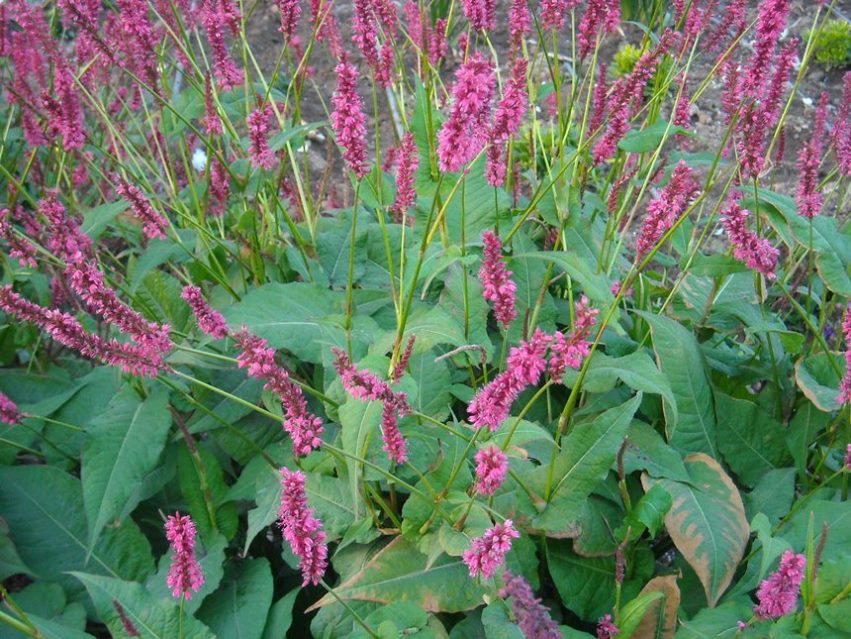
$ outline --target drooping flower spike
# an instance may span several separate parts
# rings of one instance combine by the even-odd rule
[[[306,477],[302,471],[292,471],[287,468],[281,468],[282,493],[278,522],[284,537],[294,554],[299,557],[304,586],[309,584],[318,585],[327,568],[327,537],[322,528],[322,522],[314,517],[313,509],[308,506],[305,485]]]

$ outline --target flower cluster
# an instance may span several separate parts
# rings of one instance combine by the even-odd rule
[[[758,237],[756,233],[747,228],[747,219],[749,212],[741,207],[738,201],[740,194],[735,193],[727,207],[722,213],[722,223],[734,248],[734,258],[744,262],[750,268],[763,274],[770,279],[774,279],[779,252],[768,240]]]
[[[846,346],[845,355],[846,367],[846,371],[840,383],[839,396],[838,394],[837,401],[842,404],[851,403],[851,304],[850,302],[845,311],[843,326],[843,334]]]
[[[796,201],[799,214],[808,218],[814,217],[820,213],[823,203],[823,195],[817,191],[818,181],[818,171],[822,158],[826,128],[828,102],[829,96],[827,92],[823,92],[816,109],[812,130],[808,140],[800,150],[797,163],[800,175],[796,196]]]
[[[344,149],[343,157],[349,168],[359,179],[364,177],[369,171],[366,159],[365,139],[366,135],[365,122],[365,116],[363,112],[363,101],[357,91],[358,70],[344,55],[336,66],[337,80],[337,88],[332,98],[334,110],[331,116],[332,125],[339,145]]]
[[[757,593],[758,604],[754,607],[755,615],[761,619],[776,619],[795,610],[806,564],[806,557],[802,554],[796,554],[790,550],[783,552],[778,570],[763,581],[759,586]]]
[[[17,406],[8,396],[1,392],[0,393],[0,421],[8,425],[16,425],[20,423],[21,419],[21,414]]]
[[[387,382],[379,378],[373,373],[358,369],[345,352],[337,348],[332,348],[335,358],[334,366],[346,391],[354,398],[364,401],[379,401],[383,403],[381,424],[384,448],[391,460],[398,464],[404,463],[407,458],[407,450],[405,441],[398,426],[398,419],[405,417],[412,411],[405,393],[393,391]]]
[[[499,592],[500,597],[511,600],[511,609],[521,631],[526,639],[559,639],[563,636],[557,624],[553,621],[547,608],[542,604],[540,599],[535,597],[531,587],[527,580],[521,576],[506,571],[503,576],[504,585]]]
[[[219,339],[226,338],[229,334],[229,329],[223,316],[208,304],[199,288],[194,286],[185,286],[182,292],[181,297],[186,300],[195,315],[199,328],[206,334],[214,338]]]
[[[182,516],[178,512],[168,517],[165,525],[166,535],[174,553],[167,578],[167,584],[171,588],[173,597],[191,599],[193,592],[198,592],[204,583],[204,577],[199,564],[195,555],[196,527],[190,516],[186,515]]]
[[[515,529],[511,519],[506,519],[503,523],[499,523],[488,529],[479,537],[475,538],[471,541],[470,548],[463,553],[463,561],[468,567],[470,576],[474,578],[480,575],[486,578],[492,578],[497,568],[504,563],[505,556],[511,549],[512,539],[520,537],[520,533]]]
[[[597,639],[615,639],[620,632],[620,629],[613,623],[611,614],[606,613],[603,617],[599,619],[596,630]]]
[[[252,378],[265,380],[264,387],[277,395],[285,412],[283,427],[293,440],[293,453],[297,456],[304,456],[321,445],[321,435],[324,431],[322,419],[314,415],[309,411],[301,389],[291,378],[287,370],[277,365],[275,361],[275,350],[269,346],[266,340],[250,333],[244,328],[233,336],[241,351],[237,359],[239,368],[247,368],[247,374]]]
[[[647,256],[651,250],[662,237],[686,211],[700,191],[699,186],[692,176],[692,170],[686,165],[684,161],[680,161],[674,170],[668,183],[654,200],[648,205],[647,214],[643,222],[636,244],[636,258],[640,260]]]
[[[597,315],[597,310],[589,307],[587,298],[583,296],[575,306],[575,319],[573,328],[568,336],[558,331],[552,335],[547,335],[538,328],[530,339],[511,349],[508,356],[506,369],[478,392],[468,407],[470,422],[475,428],[487,427],[494,432],[508,417],[511,406],[523,390],[528,386],[537,384],[545,369],[555,381],[559,381],[567,367],[578,368],[591,349],[588,340]]]
[[[493,495],[502,484],[507,474],[509,466],[507,455],[496,446],[490,445],[479,450],[475,456],[476,468],[476,489],[478,493],[488,496]]]
[[[512,272],[506,268],[502,255],[502,247],[499,237],[491,231],[485,231],[482,236],[484,251],[482,265],[479,271],[479,278],[483,287],[483,295],[485,299],[494,303],[494,311],[498,322],[506,329],[516,316],[515,300],[516,286],[511,279]]]
[[[398,222],[402,220],[407,209],[415,203],[416,197],[414,186],[414,180],[419,160],[417,149],[412,132],[408,132],[403,137],[398,150],[399,160],[396,181],[396,196],[390,210],[396,214]]]
[[[438,150],[439,166],[442,171],[458,171],[481,151],[487,140],[488,121],[491,109],[491,103],[495,90],[495,79],[492,65],[477,51],[456,71],[456,80],[452,90],[453,101],[449,116],[438,134]]]
[[[274,115],[270,103],[266,102],[265,104],[251,112],[246,118],[249,140],[249,155],[253,166],[268,169],[273,169],[275,165],[275,156],[269,145],[269,129]]]
[[[300,471],[292,471],[286,468],[281,468],[282,493],[279,514],[279,522],[284,538],[289,544],[294,554],[299,557],[304,586],[310,584],[317,585],[326,571],[328,562],[327,537],[322,528],[322,522],[313,516],[313,511],[307,504],[305,485],[306,476]]]

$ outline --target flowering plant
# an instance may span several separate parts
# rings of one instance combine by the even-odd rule
[[[9,0],[0,5],[0,240],[2,247],[0,309],[0,632],[36,637],[410,637],[839,637],[847,633],[851,454],[851,242],[851,75],[828,74],[822,87],[809,79],[814,35],[835,16],[833,2],[796,16],[789,0],[540,0],[409,0],[402,6],[388,0],[275,0],[274,8],[231,0]],[[634,61],[615,54],[626,38]]]

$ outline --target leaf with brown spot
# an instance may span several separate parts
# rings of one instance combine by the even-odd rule
[[[729,585],[745,550],[749,534],[749,528],[740,494],[735,485],[716,460],[703,453],[695,453],[685,458],[684,462],[691,480],[690,484],[664,479],[658,481],[673,497],[673,504],[665,519],[665,526],[675,545],[698,576],[704,588],[709,606],[713,607]],[[641,481],[646,490],[656,482],[644,474]]]
[[[653,602],[638,627],[632,635],[632,639],[673,639],[676,630],[677,612],[680,602],[680,593],[676,575],[654,577],[645,585],[640,594],[652,592],[662,592],[663,598]]]
[[[395,602],[411,602],[428,612],[459,612],[472,609],[480,605],[485,591],[475,580],[470,579],[467,568],[459,557],[450,557],[444,554],[429,565],[429,559],[404,538],[399,536],[380,550],[358,571],[334,589],[336,596],[343,600],[366,601],[388,604]],[[307,612],[335,602],[336,598],[330,593],[308,608]]]

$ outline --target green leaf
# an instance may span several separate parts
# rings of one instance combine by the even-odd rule
[[[632,538],[638,538],[643,527],[650,532],[651,537],[656,537],[657,532],[664,523],[665,518],[673,503],[671,495],[659,484],[654,484],[640,499],[631,513],[628,522],[632,527]]]
[[[562,450],[557,456],[554,467],[552,489],[549,502],[544,511],[533,520],[533,525],[553,537],[575,536],[576,532],[574,524],[581,505],[596,486],[606,475],[614,462],[630,422],[641,401],[640,393],[627,402],[605,412],[589,423],[575,426],[572,432],[563,439]],[[549,475],[549,466],[545,463],[530,473],[529,482],[543,494]]]
[[[265,626],[273,595],[273,582],[271,570],[267,559],[261,558],[230,562],[227,567],[225,579],[218,590],[206,598],[197,614],[198,618],[204,621],[215,636],[237,639],[261,639]]]
[[[619,638],[630,639],[638,628],[647,613],[652,606],[661,600],[664,596],[662,592],[654,591],[656,592],[647,592],[640,595],[626,604],[621,612],[621,619],[619,627],[620,631],[617,635]]]
[[[653,124],[643,129],[634,129],[628,132],[618,143],[618,147],[626,152],[635,153],[644,153],[656,150],[666,139],[672,138],[676,134],[688,133],[687,130],[680,126],[671,124],[660,118]]]
[[[314,473],[306,473],[306,491],[310,507],[314,509],[317,515],[322,522],[330,542],[339,538],[356,521],[356,514],[355,509],[348,499],[348,490],[344,481],[340,478]]]
[[[285,639],[287,632],[292,624],[293,618],[293,607],[300,590],[296,588],[274,603],[270,609],[262,639]]]
[[[785,430],[781,424],[764,411],[756,403],[736,398],[717,392],[715,396],[716,414],[722,417],[717,423],[718,446],[728,465],[747,486],[754,486],[764,474],[783,465],[788,459],[785,441]]]
[[[781,468],[768,471],[763,477],[758,480],[752,491],[744,496],[746,511],[751,519],[759,513],[763,513],[775,524],[788,512],[792,505],[795,491],[795,477],[796,473],[794,468]]]
[[[669,443],[683,452],[704,452],[714,457],[718,456],[716,441],[716,420],[712,399],[712,393],[704,359],[697,341],[690,331],[674,320],[647,312],[636,312],[651,326],[654,348],[662,372],[668,379],[676,399],[677,415],[672,415],[666,410],[666,427]]]
[[[156,466],[165,444],[172,420],[168,410],[168,401],[166,392],[155,392],[143,401],[129,386],[111,400],[106,412],[89,424],[87,431],[89,438],[83,449],[81,476],[86,515],[89,525],[88,547],[93,548],[104,526],[119,517],[124,510],[132,511],[133,507],[126,504],[138,485]]]
[[[249,547],[256,536],[265,528],[274,522],[278,517],[282,492],[281,477],[278,472],[266,466],[263,471],[256,479],[256,490],[255,495],[256,507],[248,511],[247,518],[247,529],[245,542],[242,555],[247,555]]]
[[[228,539],[232,539],[236,532],[237,524],[237,517],[234,503],[226,500],[228,488],[224,480],[223,471],[217,458],[209,452],[205,446],[198,444],[197,450],[203,465],[203,479],[200,467],[196,467],[196,462],[185,447],[181,446],[178,450],[177,460],[179,485],[201,538],[206,541],[214,530],[219,530]],[[208,487],[214,511],[215,523],[212,519],[205,497],[204,484]]]
[[[481,620],[484,630],[486,639],[524,639],[524,635],[517,624],[511,621],[504,601],[497,600],[484,608],[481,616]]]
[[[698,576],[703,586],[709,606],[713,607],[729,585],[743,555],[750,534],[741,497],[735,485],[715,460],[702,453],[695,453],[685,458],[685,464],[691,480],[688,484],[665,479],[657,481],[673,498],[673,506],[664,519],[666,528],[675,545]],[[642,482],[646,488],[657,482],[643,475]]]
[[[625,451],[624,458],[625,472],[629,474],[637,470],[646,470],[651,477],[673,479],[679,481],[688,482],[688,476],[680,454],[673,448],[664,442],[663,437],[647,423],[635,420],[631,423],[627,432],[628,444]]]
[[[0,468],[0,510],[10,529],[10,535],[22,559],[39,577],[58,581],[64,585],[77,585],[64,574],[69,571],[85,568],[98,574],[130,579],[143,579],[154,570],[149,543],[129,519],[121,527],[107,529],[87,558],[87,528],[81,486],[78,479],[53,466],[30,465]]]
[[[403,340],[407,340],[412,336],[416,336],[416,345],[417,349],[427,350],[439,344],[448,344],[454,346],[458,346],[465,343],[463,328],[459,322],[443,308],[428,304],[414,304],[413,308],[405,327]],[[391,350],[396,338],[396,330],[385,333],[377,338],[371,352],[378,354],[382,354]]]
[[[731,639],[739,634],[738,621],[750,619],[753,614],[752,604],[745,603],[741,600],[728,601],[716,608],[704,608],[691,619],[680,621],[681,626],[675,635],[675,639],[715,639],[719,638]]]
[[[829,361],[831,357],[841,370],[843,364],[841,356],[837,354],[820,352],[800,359],[795,363],[795,379],[798,386],[804,394],[816,407],[825,412],[832,412],[840,409],[840,404],[837,399],[840,377]]]
[[[611,291],[611,284],[603,274],[598,273],[590,267],[588,262],[575,253],[562,251],[538,251],[534,252],[526,252],[514,255],[512,260],[528,259],[539,259],[551,262],[580,284],[584,293],[597,305],[604,307],[610,306],[614,300],[614,296]]]
[[[398,602],[381,607],[368,615],[364,620],[367,626],[373,629],[388,627],[388,622],[392,623],[395,633],[387,634],[387,638],[406,637],[413,637],[419,639],[424,639],[434,636],[426,630],[429,622],[429,614],[410,602]],[[369,639],[370,635],[360,626],[356,625],[353,632],[347,639]]]
[[[331,346],[345,347],[346,332],[342,325],[345,320],[345,295],[310,283],[292,282],[287,284],[275,283],[267,284],[253,289],[239,302],[224,310],[225,317],[232,326],[245,325],[248,329],[269,341],[270,345],[276,348],[285,348],[298,358],[311,363],[323,363],[323,354],[329,362]],[[375,323],[371,318],[361,315],[355,315],[352,337],[361,354],[364,346],[372,341],[375,330]]]
[[[663,597],[652,602],[640,623],[632,635],[633,639],[673,639],[677,623],[677,613],[679,608],[681,597],[676,575],[656,576],[642,588],[640,595],[648,593],[659,593]]]
[[[595,393],[604,393],[614,389],[618,379],[634,390],[660,395],[664,399],[666,409],[673,420],[677,420],[677,411],[676,400],[668,380],[645,351],[640,351],[618,358],[612,358],[598,351],[593,354],[583,381],[583,391]],[[572,382],[574,377],[578,375],[577,371],[568,370],[564,378]]]
[[[143,639],[173,639],[180,636],[181,614],[177,603],[154,598],[139,584],[96,575],[78,572],[70,573],[84,584],[91,598],[100,620],[106,624],[113,636],[118,637],[126,635],[121,618],[113,602],[118,602],[127,617],[133,624]],[[216,639],[215,635],[202,623],[184,611],[182,615],[183,636],[187,639]]]
[[[343,600],[352,601],[369,601],[387,604],[394,602],[412,602],[428,612],[458,612],[475,608],[481,604],[485,589],[469,577],[468,570],[461,559],[442,555],[432,563],[409,542],[403,537],[397,537],[370,558],[362,568],[335,588],[335,594]],[[305,611],[308,612],[334,602],[335,598],[330,593]]]
[[[115,218],[129,207],[129,203],[123,199],[115,202],[107,203],[98,206],[87,211],[83,215],[83,221],[81,226],[81,230],[92,239],[96,241],[106,228]]]

